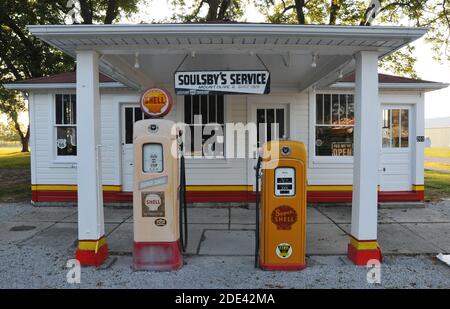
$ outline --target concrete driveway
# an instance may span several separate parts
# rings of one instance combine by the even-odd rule
[[[376,286],[368,284],[364,278],[368,269],[354,266],[345,256],[349,237],[351,208],[344,206],[338,207],[330,206],[308,207],[307,220],[307,270],[287,273],[281,282],[276,280],[281,273],[271,273],[253,269],[254,235],[254,210],[242,208],[219,208],[197,207],[189,208],[189,241],[183,269],[175,273],[154,273],[150,276],[130,270],[133,227],[131,209],[105,208],[105,225],[110,253],[107,263],[99,268],[83,268],[82,285],[70,285],[65,280],[65,263],[72,258],[77,242],[77,215],[75,207],[34,207],[28,204],[0,204],[0,268],[1,274],[0,287],[180,287],[202,288],[241,287],[378,287],[450,287],[450,268],[433,258],[438,252],[450,253],[450,200],[422,208],[400,209],[379,209],[379,242],[385,259],[382,267],[386,270],[386,281]],[[198,277],[199,281],[191,281],[190,276]]]

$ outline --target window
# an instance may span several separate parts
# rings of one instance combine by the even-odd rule
[[[409,148],[409,109],[383,109],[382,116],[382,148]]]
[[[125,118],[125,125],[124,140],[125,144],[132,144],[133,142],[133,129],[134,123],[140,120],[144,119],[148,119],[151,117],[146,114],[143,113],[140,107],[125,107],[125,112],[124,110]]]
[[[56,147],[57,156],[77,156],[76,118],[76,96],[73,94],[55,94],[55,125]]]
[[[257,130],[257,146],[261,148],[264,142],[286,138],[285,125],[285,118],[286,108],[259,108],[256,110]]]
[[[184,114],[185,122],[190,128],[190,137],[186,137],[186,143],[185,152],[192,155],[198,156],[205,155],[217,157],[224,157],[224,151],[223,143],[224,139],[224,95],[193,95],[184,97]],[[200,136],[196,141],[194,136]],[[211,142],[210,137],[214,137]]]
[[[354,120],[354,96],[351,94],[316,94],[316,111],[315,134],[315,156],[331,156],[336,157],[347,156],[353,156],[353,142]]]

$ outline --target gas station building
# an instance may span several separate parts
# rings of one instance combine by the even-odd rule
[[[189,124],[192,128],[210,123],[256,123],[277,124],[277,131],[268,130],[251,141],[248,135],[237,137],[236,143],[255,144],[259,148],[266,140],[289,139],[303,142],[307,148],[307,202],[312,203],[352,203],[352,217],[349,255],[356,264],[361,264],[380,253],[377,241],[377,208],[379,202],[421,202],[424,198],[424,92],[445,88],[447,84],[388,75],[378,73],[378,63],[381,58],[418,39],[426,33],[426,29],[405,27],[248,24],[151,24],[129,25],[40,25],[28,26],[32,34],[76,59],[76,71],[12,83],[4,87],[28,92],[31,130],[32,201],[36,204],[78,203],[79,248],[89,258],[107,255],[107,242],[104,236],[103,203],[118,204],[131,202],[133,186],[133,123],[145,117],[139,106],[140,96],[147,88],[166,88],[173,98],[173,106],[166,119]],[[255,173],[256,155],[245,158],[228,157],[226,153],[228,137],[220,138],[224,151],[213,158],[186,158],[187,200],[193,203],[246,203],[255,201]],[[235,72],[247,71],[250,83],[251,73],[262,72],[268,73],[264,91],[258,94],[252,84],[248,92],[228,94],[220,91],[202,94],[184,89],[177,89],[177,74],[185,72]],[[201,79],[192,79],[190,83],[202,83]],[[202,124],[194,121],[201,114]]]

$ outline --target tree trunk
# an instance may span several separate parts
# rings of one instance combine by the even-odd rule
[[[29,136],[25,136],[27,137],[21,138],[22,149],[21,152],[29,152]]]
[[[339,0],[331,0],[330,9],[329,24],[331,25],[335,25],[339,9],[341,4]]]
[[[298,23],[301,24],[305,24],[306,21],[303,9],[305,5],[305,1],[303,0],[295,0],[295,7],[297,15]]]

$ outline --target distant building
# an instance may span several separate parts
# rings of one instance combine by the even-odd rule
[[[431,147],[436,148],[450,148],[450,117],[443,117],[439,118],[425,119],[425,134],[427,138],[430,138],[431,142]]]

